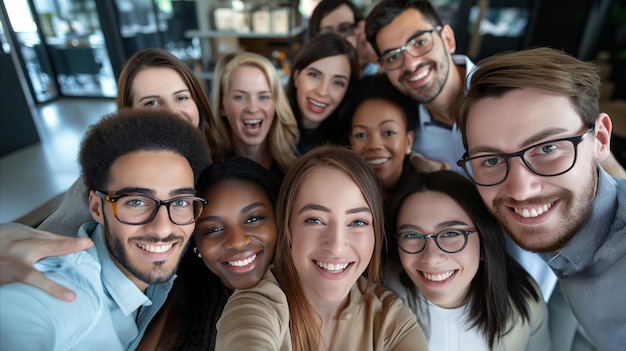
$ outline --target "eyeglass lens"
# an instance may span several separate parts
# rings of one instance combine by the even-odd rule
[[[158,200],[148,197],[136,195],[121,196],[115,203],[116,209],[115,215],[117,219],[126,224],[141,224],[146,223],[152,220],[160,207]],[[165,201],[160,201],[162,205],[166,206],[168,210],[170,220],[174,223],[180,225],[193,223],[197,218],[202,210],[203,206],[202,201],[197,198],[189,196],[190,197],[180,197]]]
[[[561,174],[569,170],[574,164],[576,157],[576,147],[572,140],[562,140],[558,141],[551,141],[531,147],[520,154],[526,166],[538,175],[547,176],[551,176]],[[470,158],[469,161],[475,181],[480,184],[487,185],[497,184],[504,181],[508,173],[510,158],[505,155],[487,155]]]
[[[433,238],[437,246],[443,251],[449,253],[453,253],[461,251],[465,246],[467,242],[467,236],[464,231],[456,230],[452,230],[448,229],[432,235],[424,235],[413,232],[409,232],[399,233],[397,237],[398,239],[398,244],[402,250],[408,253],[415,254],[424,250],[426,246],[426,242],[428,238]]]
[[[410,39],[405,46],[392,50],[382,55],[380,59],[381,63],[385,69],[392,70],[402,66],[405,60],[404,52],[405,50],[413,57],[418,57],[427,54],[433,47],[433,31],[438,30],[439,27],[434,29],[423,32]]]

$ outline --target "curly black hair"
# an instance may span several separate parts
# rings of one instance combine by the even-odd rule
[[[201,173],[211,162],[208,144],[206,139],[199,129],[173,113],[165,110],[125,109],[104,117],[104,118],[90,127],[81,143],[79,158],[83,179],[88,190],[95,190],[106,191],[110,178],[110,170],[113,163],[120,157],[136,151],[150,151],[165,150],[174,152],[186,158],[194,172],[194,180],[197,181]]]

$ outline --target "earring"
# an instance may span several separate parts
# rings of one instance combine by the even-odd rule
[[[201,254],[202,253],[198,252],[198,247],[194,247],[193,250],[194,254],[196,254],[198,258],[202,258]]]

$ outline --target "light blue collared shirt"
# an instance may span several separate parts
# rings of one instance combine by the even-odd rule
[[[67,255],[47,258],[38,262],[35,267],[51,279],[75,291],[78,296],[74,302],[63,302],[38,289],[22,283],[10,283],[0,287],[0,349],[5,350],[134,350],[143,336],[148,324],[165,301],[175,276],[165,283],[150,285],[145,294],[119,270],[110,257],[103,240],[101,226],[96,223],[89,223],[82,225],[77,237],[90,237],[94,242],[94,246],[83,251]]]

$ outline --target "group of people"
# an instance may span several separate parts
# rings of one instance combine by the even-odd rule
[[[36,229],[4,225],[1,234],[0,341],[1,349],[240,350],[532,350],[569,349],[550,326],[552,310],[547,303],[554,288],[565,297],[589,345],[599,350],[621,350],[626,342],[626,304],[614,293],[621,290],[626,269],[626,180],[608,175],[600,164],[610,158],[611,120],[598,106],[600,80],[595,66],[554,49],[537,48],[496,55],[475,65],[468,57],[455,54],[454,34],[427,0],[381,0],[365,18],[349,0],[322,0],[310,18],[309,39],[296,57],[286,88],[268,59],[250,52],[226,54],[216,66],[210,101],[188,66],[161,48],[142,50],[129,59],[118,80],[117,112],[91,127],[80,146],[81,176],[68,192],[59,209]],[[526,264],[539,260],[544,265],[533,271]]]

